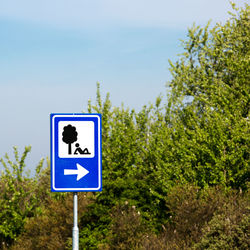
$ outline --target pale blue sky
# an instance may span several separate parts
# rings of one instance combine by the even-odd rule
[[[1,113],[0,138],[0,158],[7,152],[12,155],[12,148],[15,144],[22,152],[24,145],[32,145],[32,150],[27,162],[28,168],[33,170],[35,165],[41,157],[49,156],[49,114],[57,112],[62,113],[80,112],[86,109],[88,99],[95,101],[96,81],[100,82],[103,95],[110,91],[112,103],[118,107],[122,102],[127,106],[139,110],[143,105],[153,101],[161,93],[165,94],[165,83],[170,79],[168,59],[177,60],[177,54],[181,52],[180,39],[186,39],[187,30],[193,23],[205,25],[210,18],[214,22],[224,22],[228,17],[227,11],[231,8],[228,0],[177,0],[173,1],[163,0],[46,0],[0,0],[0,107]],[[241,5],[247,1],[234,1]]]

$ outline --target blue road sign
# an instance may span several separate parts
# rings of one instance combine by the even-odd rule
[[[102,187],[102,177],[101,173],[102,169],[101,162],[102,162],[101,155],[101,114],[50,114],[51,140],[51,191],[56,192],[78,192],[101,191]]]

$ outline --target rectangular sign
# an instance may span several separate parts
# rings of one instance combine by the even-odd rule
[[[101,162],[102,164],[101,153],[101,114],[50,114],[51,140],[51,191],[56,192],[83,192],[102,191],[102,177],[101,173],[102,169]]]

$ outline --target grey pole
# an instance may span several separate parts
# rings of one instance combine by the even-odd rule
[[[79,235],[78,222],[77,213],[78,215],[77,200],[77,192],[74,192],[73,195],[74,202],[73,213],[73,219],[74,221],[72,233],[72,250],[79,250]]]

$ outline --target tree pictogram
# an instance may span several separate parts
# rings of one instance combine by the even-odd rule
[[[78,134],[75,127],[69,124],[70,125],[65,126],[63,129],[63,134],[62,132],[63,137],[62,139],[67,145],[68,143],[68,154],[72,154],[71,144],[75,142],[76,140],[77,142],[77,134]]]

